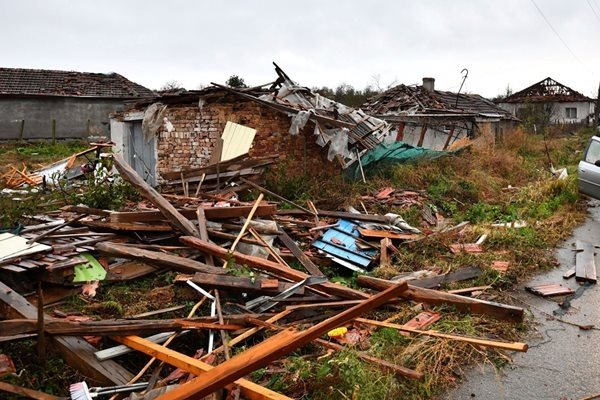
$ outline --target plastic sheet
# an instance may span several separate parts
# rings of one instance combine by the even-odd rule
[[[302,130],[308,121],[311,115],[311,111],[303,111],[298,112],[292,119],[291,125],[289,131],[290,135],[295,135],[299,134],[300,130]]]

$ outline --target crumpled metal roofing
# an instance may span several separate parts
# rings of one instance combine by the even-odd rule
[[[458,94],[446,91],[430,91],[422,86],[413,86],[399,85],[371,98],[360,107],[366,112],[381,117],[406,115],[425,114],[435,116],[435,114],[455,114],[459,116],[493,116],[497,118],[514,119],[512,115],[489,100],[474,94]]]
[[[126,99],[155,97],[156,93],[151,90],[131,81],[116,73],[93,73],[69,71],[11,68],[0,68],[0,95],[53,96],[82,97],[109,98],[122,98]]]
[[[500,101],[503,103],[521,103],[544,102],[575,102],[579,101],[590,102],[594,100],[556,81],[549,77],[522,90],[511,95]]]

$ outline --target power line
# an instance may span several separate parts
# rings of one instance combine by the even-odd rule
[[[591,0],[586,0],[589,6],[592,10],[594,14],[600,23],[600,16],[594,7],[593,7],[591,2],[589,1]],[[597,7],[597,4],[596,5]]]
[[[537,10],[542,17],[551,29],[556,35],[558,38],[571,54],[581,65],[585,67],[593,74],[593,72],[588,68],[587,67],[572,50],[558,32],[553,26],[540,8],[536,3],[535,0],[530,0]]]

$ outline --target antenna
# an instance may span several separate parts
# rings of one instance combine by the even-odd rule
[[[461,71],[461,74],[464,74],[463,77],[461,84],[457,93],[456,101],[455,106],[456,108],[458,105],[459,95],[462,88],[466,79],[467,79],[468,75],[469,72],[467,68],[463,68]]]

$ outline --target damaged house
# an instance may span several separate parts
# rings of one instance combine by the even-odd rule
[[[502,135],[510,130],[519,122],[514,115],[499,107],[489,100],[474,94],[459,94],[451,92],[435,90],[433,78],[423,78],[423,86],[414,86],[398,85],[368,100],[361,108],[366,112],[384,120],[393,125],[393,129],[397,140],[415,146],[435,150],[446,150],[461,146],[465,141],[484,133],[496,136]]]
[[[0,68],[0,140],[55,139],[85,139],[92,136],[109,136],[109,114],[122,109],[126,100],[154,97],[156,93],[115,73],[95,73],[34,69]]]
[[[567,124],[578,123],[588,125],[594,113],[595,105],[594,100],[548,77],[543,80],[532,85],[503,99],[498,102],[499,106],[510,112],[514,116],[524,119],[533,114],[541,114],[549,123],[558,124]]]
[[[272,156],[278,156],[278,171],[289,176],[317,175],[345,169],[357,163],[358,158],[392,136],[391,124],[323,97],[294,82],[276,65],[277,80],[259,87],[236,89],[216,84],[203,90],[166,94],[151,101],[132,104],[126,111],[113,115],[111,122],[111,138],[116,144],[116,150],[121,152],[139,174],[152,184],[187,179],[198,182],[210,176],[194,176],[194,170],[221,163],[247,155],[252,159],[267,161]],[[257,163],[245,169],[256,168]]]

